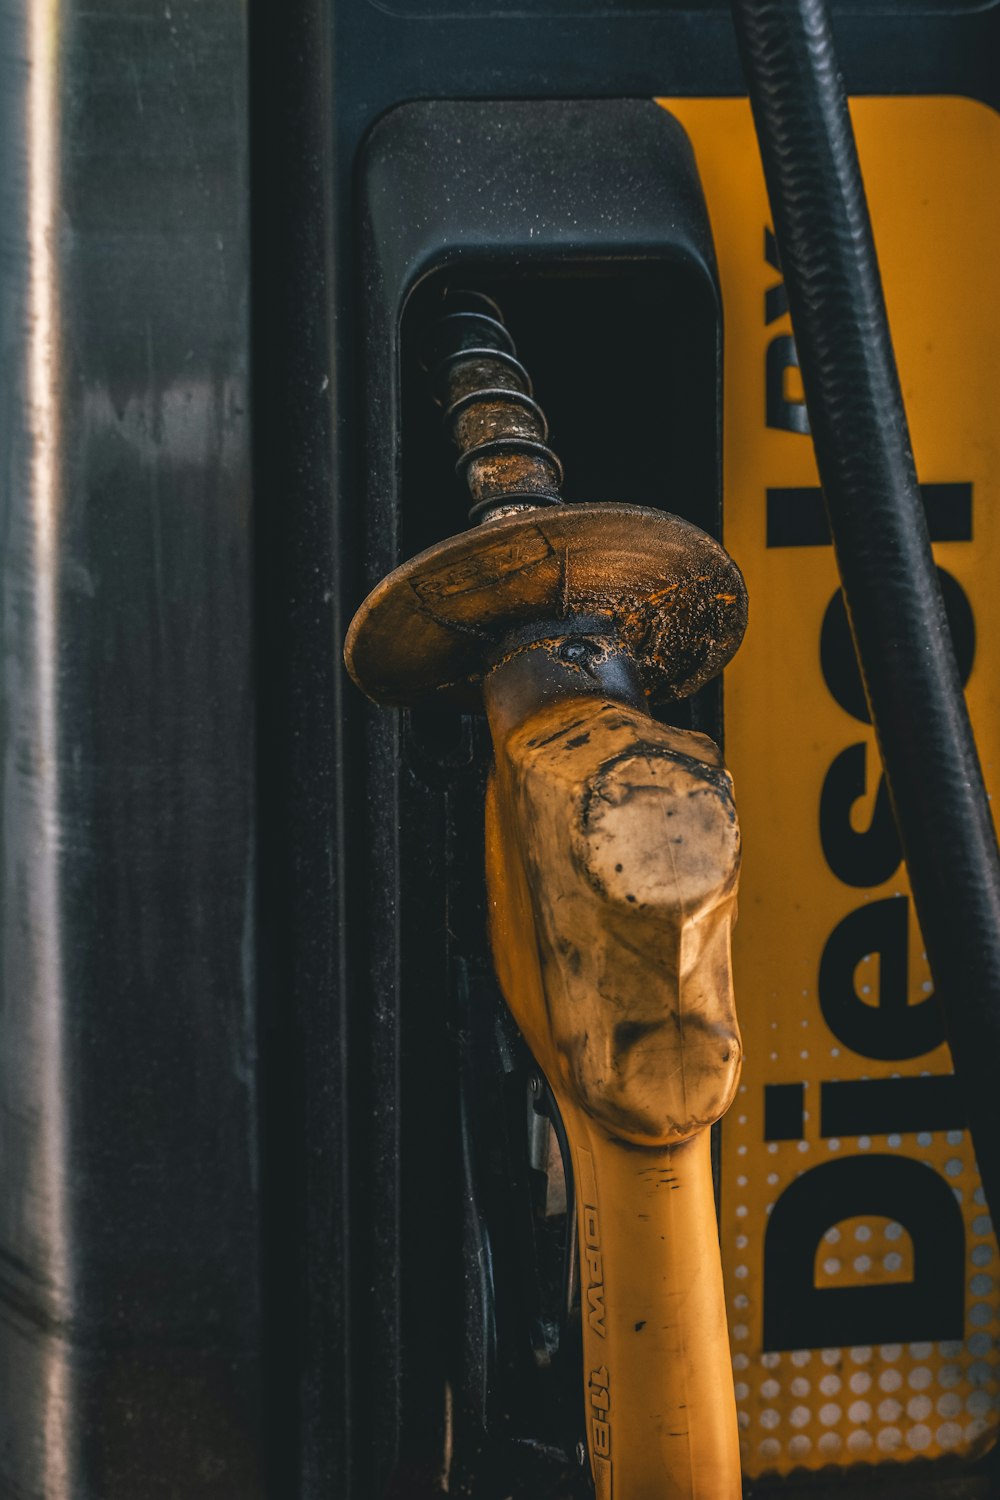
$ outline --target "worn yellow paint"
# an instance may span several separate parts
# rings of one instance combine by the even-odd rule
[[[689,131],[704,186],[719,260],[725,315],[725,541],[747,578],[752,606],[747,642],[726,674],[726,754],[737,781],[746,848],[734,971],[747,1059],[740,1094],[722,1129],[722,1239],[745,1473],[752,1477],[771,1471],[972,1456],[995,1437],[1000,1371],[997,1250],[967,1133],[937,1131],[828,1140],[820,1137],[819,1094],[822,1082],[950,1072],[946,1046],[904,1061],[858,1056],[832,1033],[817,1003],[819,956],[831,932],[849,912],[909,889],[903,867],[874,889],[846,886],[827,865],[819,834],[819,797],[831,763],[850,745],[864,745],[868,790],[852,809],[851,824],[860,832],[870,823],[879,767],[872,732],[837,704],[824,682],[818,653],[822,620],[838,583],[829,546],[767,547],[765,520],[766,490],[818,484],[809,437],[765,424],[765,356],[774,335],[789,332],[788,315],[765,324],[765,293],[781,279],[763,255],[768,205],[748,106],[739,100],[663,101]],[[973,540],[940,542],[935,555],[964,589],[974,614],[978,645],[967,692],[988,782],[996,786],[1000,735],[1000,424],[996,418],[1000,349],[1000,118],[982,105],[958,98],[860,99],[852,107],[921,482],[973,485]],[[763,1345],[763,1246],[769,1211],[794,1180],[821,1163],[876,1152],[919,1159],[957,1193],[965,1228],[965,1331],[961,1340],[768,1352]],[[855,1217],[833,1227],[817,1253],[817,1285],[877,1284],[907,1275],[906,1238],[888,1219]],[[805,1083],[804,1139],[764,1143],[763,1110],[766,1083]],[[909,1004],[925,998],[931,982],[911,911]],[[871,959],[856,974],[859,1001],[875,1003],[881,979]]]
[[[576,1166],[587,1431],[597,1495],[603,1500],[737,1500],[742,1488],[710,1154],[710,1126],[730,1104],[739,1078],[740,1044],[733,1003],[730,946],[739,862],[739,836],[728,775],[711,740],[655,723],[644,707],[575,693],[534,695],[527,712],[504,689],[517,662],[505,662],[486,678],[483,691],[497,755],[487,798],[487,873],[493,953],[502,990],[559,1103]]]

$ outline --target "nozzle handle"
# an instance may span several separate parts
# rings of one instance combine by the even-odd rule
[[[598,1500],[737,1500],[741,1493],[737,1424],[710,1156],[710,1127],[728,1107],[738,1085],[741,1051],[733,998],[730,955],[740,851],[731,782],[716,747],[707,737],[659,725],[640,701],[622,701],[601,690],[609,669],[547,640],[509,657],[487,677],[483,690],[497,754],[487,799],[487,874],[493,951],[501,989],[558,1101],[572,1153],[578,1207],[586,1428]]]

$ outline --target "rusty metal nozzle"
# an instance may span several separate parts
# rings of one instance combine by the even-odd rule
[[[452,437],[461,454],[458,466],[472,497],[471,526],[403,563],[373,589],[350,624],[344,660],[354,680],[375,701],[403,706],[431,697],[473,708],[481,701],[480,685],[501,643],[526,630],[535,637],[575,635],[582,629],[616,637],[633,663],[642,692],[657,702],[683,698],[719,672],[742,638],[746,622],[746,591],[738,568],[720,544],[693,525],[660,509],[613,503],[565,504],[560,493],[562,466],[547,442],[547,425],[497,306],[482,293],[447,293],[424,341],[422,361]]]
[[[542,410],[533,397],[530,376],[516,356],[515,345],[496,302],[482,293],[463,291],[446,293],[443,314],[435,320],[423,345],[423,363],[430,375],[433,397],[444,409],[445,425],[461,455],[455,468],[467,484],[473,503],[469,512],[470,524],[500,518],[524,509],[561,504],[562,464],[548,443],[548,425]]]

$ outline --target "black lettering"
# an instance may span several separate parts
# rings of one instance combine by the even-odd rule
[[[821,668],[827,687],[839,705],[861,723],[871,723],[842,595],[839,589],[831,600],[826,612],[821,630],[820,653]],[[941,567],[937,571],[963,685],[968,682],[975,656],[975,627],[973,613],[967,597],[956,579]]]
[[[793,338],[790,334],[776,336],[768,346],[766,357],[766,425],[771,428],[807,435],[810,430],[805,402],[788,401],[785,392],[786,370],[800,368]]]
[[[771,548],[830,546],[831,538],[822,492],[818,486],[768,488],[766,495],[766,545]],[[920,490],[931,542],[955,541],[968,542],[973,539],[973,487],[971,483],[921,484]]]
[[[606,1332],[605,1323],[606,1314],[603,1285],[588,1287],[587,1298],[589,1306],[588,1321],[591,1327],[603,1338]]]
[[[765,290],[765,323],[769,325],[787,314],[789,310],[787,290],[783,281]]]
[[[823,1082],[820,1089],[820,1133],[823,1138],[898,1133],[931,1132],[966,1128],[967,1120],[962,1094],[954,1074],[892,1078]]]
[[[798,1177],[776,1201],[765,1231],[763,1337],[764,1351],[918,1341],[957,1340],[964,1336],[964,1272],[965,1238],[962,1213],[948,1184],[929,1165],[901,1156],[868,1155],[827,1162]],[[869,1215],[893,1218],[909,1233],[913,1244],[914,1270],[912,1281],[875,1285],[817,1288],[814,1279],[815,1256],[825,1231],[846,1219]]]
[[[900,865],[902,854],[885,777],[880,774],[871,818],[868,828],[859,833],[851,823],[851,809],[867,790],[867,745],[863,742],[848,747],[834,760],[826,776],[821,794],[819,820],[821,841],[825,858],[832,872],[845,884],[857,887],[875,887],[889,879]]]
[[[764,1137],[766,1141],[799,1140],[804,1138],[804,1085],[800,1083],[765,1084],[764,1095]]]
[[[943,1016],[935,994],[913,1004],[908,1003],[908,951],[909,897],[901,895],[866,904],[844,918],[829,937],[821,957],[818,984],[820,1006],[826,1022],[838,1039],[861,1056],[882,1060],[902,1060],[922,1056],[940,1045],[944,1038]],[[878,954],[878,993],[874,1003],[868,1004],[857,994],[854,971],[862,959]]]

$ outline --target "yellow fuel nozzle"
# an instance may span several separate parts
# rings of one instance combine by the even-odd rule
[[[571,1149],[578,1215],[586,1425],[592,1470],[599,1500],[736,1500],[741,1490],[736,1420],[710,1154],[710,1127],[728,1107],[737,1086],[741,1056],[729,961],[739,863],[739,834],[729,777],[714,744],[704,736],[666,727],[651,717],[649,701],[684,697],[719,672],[743,638],[747,601],[741,574],[722,547],[699,529],[663,511],[623,505],[563,505],[558,497],[559,464],[545,444],[545,424],[493,305],[465,297],[449,315],[448,341],[435,347],[438,376],[481,526],[439,544],[396,570],[369,595],[351,625],[345,655],[354,680],[376,701],[406,705],[428,697],[486,704],[496,755],[487,798],[487,874],[493,953],[503,993],[559,1104]]]
[[[715,745],[702,735],[666,728],[651,718],[645,704],[593,690],[616,659],[613,642],[572,637],[531,646],[489,674],[484,693],[497,755],[487,801],[487,873],[494,958],[503,993],[558,1101],[571,1149],[577,1201],[587,1431],[597,1495],[626,1500],[734,1500],[741,1492],[736,1420],[710,1155],[710,1127],[727,1108],[737,1087],[741,1051],[732,993],[730,946],[739,864],[739,834],[729,779]]]

